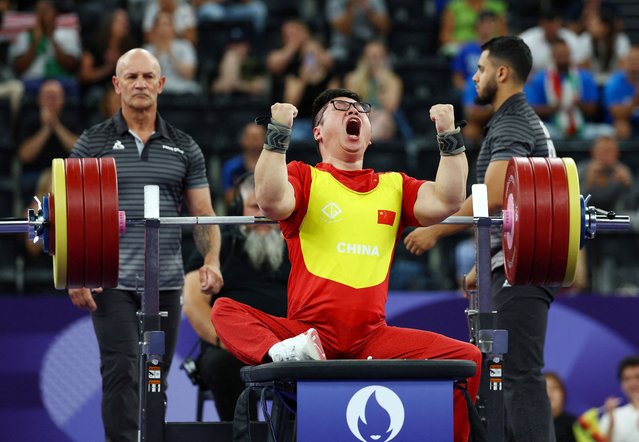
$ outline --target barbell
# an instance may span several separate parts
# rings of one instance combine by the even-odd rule
[[[569,286],[574,281],[579,251],[585,239],[593,239],[597,230],[627,230],[630,226],[629,217],[587,206],[588,199],[580,196],[577,166],[572,158],[527,158],[519,157],[509,160],[505,179],[502,216],[490,217],[491,225],[501,225],[506,279],[513,285]],[[127,219],[124,212],[118,210],[118,192],[116,167],[114,158],[82,158],[54,159],[52,163],[52,181],[51,192],[43,197],[38,210],[30,209],[27,220],[0,221],[0,233],[27,231],[37,241],[42,240],[44,252],[52,256],[54,285],[56,289],[87,287],[92,288],[101,287],[108,288],[117,286],[119,263],[119,235],[126,231],[126,225],[144,225],[145,219]],[[211,217],[159,217],[160,224],[184,225],[207,224],[239,224],[274,223],[267,218],[248,216],[215,216]],[[442,222],[449,224],[475,224],[477,217],[452,216]]]

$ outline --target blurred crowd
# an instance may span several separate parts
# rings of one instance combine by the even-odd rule
[[[483,42],[497,35],[518,34],[532,48],[534,66],[525,95],[546,123],[559,155],[574,157],[579,163],[582,193],[592,195],[591,203],[606,210],[636,212],[639,207],[633,169],[639,165],[639,154],[632,151],[639,134],[639,29],[628,29],[620,3],[610,0],[517,1],[511,0],[253,0],[0,0],[0,217],[23,216],[34,195],[43,193],[51,159],[66,156],[83,130],[115,114],[120,102],[110,83],[118,57],[133,47],[144,47],[157,56],[167,80],[158,108],[163,117],[193,137],[205,152],[217,213],[225,213],[235,179],[254,168],[263,141],[263,128],[250,123],[278,100],[295,104],[299,110],[289,160],[319,161],[313,142],[310,117],[313,98],[323,89],[340,86],[352,89],[373,106],[373,144],[365,165],[380,170],[401,170],[419,178],[434,178],[438,158],[433,126],[426,113],[433,103],[454,103],[458,119],[468,120],[463,132],[473,161],[492,110],[474,103],[476,93],[472,79]],[[412,257],[398,244],[396,266],[392,271],[391,288],[405,290],[456,289],[473,254],[472,238],[460,235],[423,257]],[[574,290],[639,292],[639,276],[628,270],[626,286],[620,287],[619,276],[588,271],[605,266],[623,273],[627,257],[617,251],[619,240],[627,243],[627,237],[601,239],[582,260],[584,268]],[[0,238],[14,253],[4,253],[0,283],[24,291],[36,276],[27,273],[37,260],[31,248]]]
[[[609,392],[603,404],[590,404],[591,408],[584,410],[578,410],[580,414],[576,415],[566,408],[568,393],[562,376],[557,373],[548,371],[544,373],[548,396],[550,401],[556,437],[556,442],[629,442],[639,440],[639,355],[631,354],[622,358],[617,364],[617,370],[616,377],[619,383],[619,389],[615,392]],[[611,377],[612,373],[606,372],[604,376]]]

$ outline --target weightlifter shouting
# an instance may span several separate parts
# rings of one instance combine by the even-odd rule
[[[313,103],[313,134],[323,161],[314,167],[300,162],[285,163],[296,109],[292,104],[277,103],[272,106],[265,144],[255,170],[257,200],[266,217],[279,221],[288,246],[292,268],[288,285],[288,318],[277,318],[227,298],[219,298],[212,309],[212,320],[224,346],[243,362],[254,365],[269,361],[316,359],[400,359],[464,359],[476,362],[477,372],[468,382],[469,394],[474,398],[479,387],[481,354],[473,345],[432,332],[391,327],[385,323],[385,309],[389,272],[395,244],[405,226],[428,226],[439,222],[459,209],[466,196],[467,161],[460,131],[455,127],[453,105],[439,104],[430,108],[430,118],[436,125],[441,154],[436,181],[422,181],[397,172],[379,173],[363,168],[363,157],[371,142],[370,105],[361,102],[357,94],[345,89],[330,89],[320,94]],[[454,404],[455,441],[467,442],[469,431],[468,412],[460,391],[455,391]]]

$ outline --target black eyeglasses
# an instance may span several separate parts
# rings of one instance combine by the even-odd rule
[[[372,108],[371,104],[364,102],[352,102],[341,100],[331,100],[330,102],[336,110],[341,111],[347,111],[353,106],[359,112],[366,113],[370,113]]]

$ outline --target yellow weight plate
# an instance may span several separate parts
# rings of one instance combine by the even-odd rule
[[[55,220],[53,233],[55,237],[55,243],[53,253],[53,269],[54,285],[56,289],[62,289],[66,288],[67,282],[67,209],[66,186],[66,177],[64,160],[60,159],[53,159],[52,164],[52,197],[54,201],[54,214]]]
[[[572,158],[562,158],[566,171],[568,181],[569,211],[570,212],[568,233],[569,237],[568,248],[568,257],[562,286],[569,286],[573,284],[575,278],[580,245],[581,223],[581,212],[580,193],[578,172],[576,164]]]

